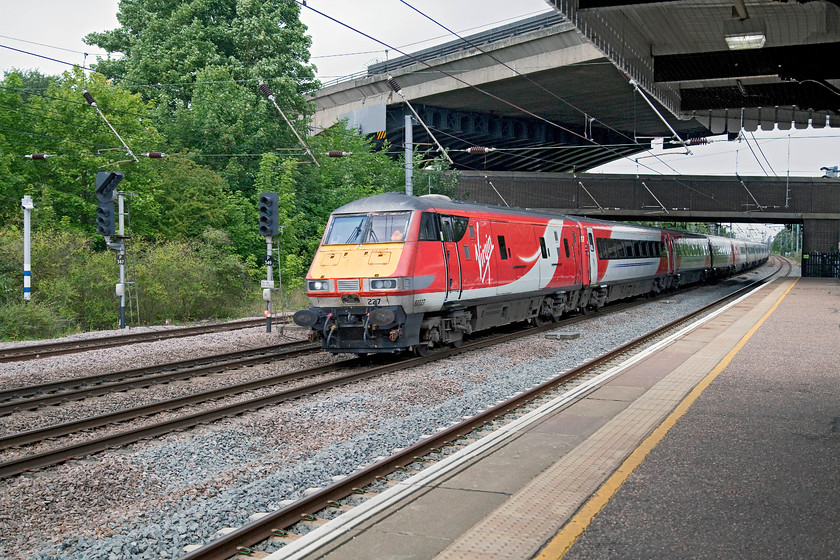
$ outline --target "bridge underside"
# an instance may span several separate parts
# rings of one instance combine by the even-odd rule
[[[458,194],[458,200],[494,205],[505,205],[612,220],[641,221],[803,224],[803,252],[833,252],[838,250],[840,239],[840,183],[837,179],[697,176],[640,176],[587,174],[523,173],[487,173],[461,172]]]
[[[572,25],[559,16],[540,16],[496,30],[484,43],[480,36],[468,38],[483,49],[465,48],[463,40],[369,67],[367,76],[330,85],[315,93],[315,129],[325,129],[344,117],[364,134],[376,134],[380,140],[386,137],[393,147],[404,147],[405,115],[410,115],[409,102],[440,143],[449,150],[457,170],[558,171],[585,170],[650,148],[651,138],[671,137],[671,131],[619,69]],[[670,125],[684,138],[708,136],[710,130],[695,119],[680,120],[670,117]],[[413,123],[413,138],[419,150],[433,142],[419,122]],[[496,149],[479,156],[462,151],[476,146]],[[402,96],[394,93],[388,76],[401,87]],[[662,115],[668,111],[663,106],[652,101]]]
[[[600,127],[567,126],[560,128],[534,118],[500,116],[496,114],[422,105],[414,106],[421,118],[433,132],[435,136],[447,149],[456,169],[473,170],[506,170],[560,172],[588,169],[650,148],[650,139],[631,143],[625,134]],[[402,145],[404,137],[405,108],[397,106],[387,110],[387,139],[393,145]],[[413,138],[418,150],[429,149],[436,150],[433,140],[422,127],[413,126]],[[469,149],[476,146],[494,148],[483,154],[470,154]]]

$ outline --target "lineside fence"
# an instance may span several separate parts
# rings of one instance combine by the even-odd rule
[[[840,278],[840,253],[836,252],[829,253],[811,252],[813,253],[803,255],[801,266],[801,275],[804,277],[831,277]]]

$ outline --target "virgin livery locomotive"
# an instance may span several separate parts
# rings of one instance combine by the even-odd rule
[[[311,339],[320,340],[324,349],[333,353],[386,353],[410,350],[422,355],[433,345],[460,345],[465,334],[520,321],[530,321],[536,324],[557,320],[566,312],[596,309],[611,301],[673,289],[686,284],[727,276],[763,264],[770,254],[767,244],[612,222],[451,201],[442,195],[409,196],[397,193],[386,193],[354,201],[333,211],[304,283],[312,307],[294,313],[294,323],[311,328]]]

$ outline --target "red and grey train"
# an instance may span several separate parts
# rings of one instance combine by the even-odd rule
[[[460,345],[466,334],[519,321],[545,322],[558,319],[565,313],[599,308],[610,301],[673,289],[683,285],[731,275],[764,263],[769,256],[769,246],[747,241],[585,218],[458,202],[441,195],[410,196],[397,193],[386,193],[354,201],[332,212],[323,237],[304,283],[312,307],[294,313],[294,323],[311,328],[311,336],[332,353],[387,353],[411,350],[423,355],[432,345]]]

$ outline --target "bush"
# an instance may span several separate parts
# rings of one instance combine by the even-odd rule
[[[28,303],[20,302],[0,306],[0,340],[18,340],[51,338],[67,334],[68,330],[72,330],[72,322],[63,318],[50,306],[32,302]]]
[[[248,298],[257,297],[246,268],[237,257],[226,253],[211,243],[191,243],[175,241],[147,248],[138,254],[137,277],[141,317],[144,323],[160,323],[168,319],[179,321],[209,318],[222,318],[236,315]]]
[[[117,328],[119,321],[119,300],[113,291],[119,277],[114,251],[96,250],[94,241],[75,231],[42,231],[32,236],[32,302],[25,306],[22,299],[22,240],[19,230],[8,229],[0,232],[0,337],[7,339],[52,337],[71,332]],[[243,310],[250,312],[260,309],[260,291],[244,263],[230,252],[230,242],[224,231],[208,230],[200,242],[175,241],[156,245],[137,242],[132,249],[128,266],[129,279],[137,281],[141,324],[161,324],[167,319],[182,322],[198,319],[238,317]]]

